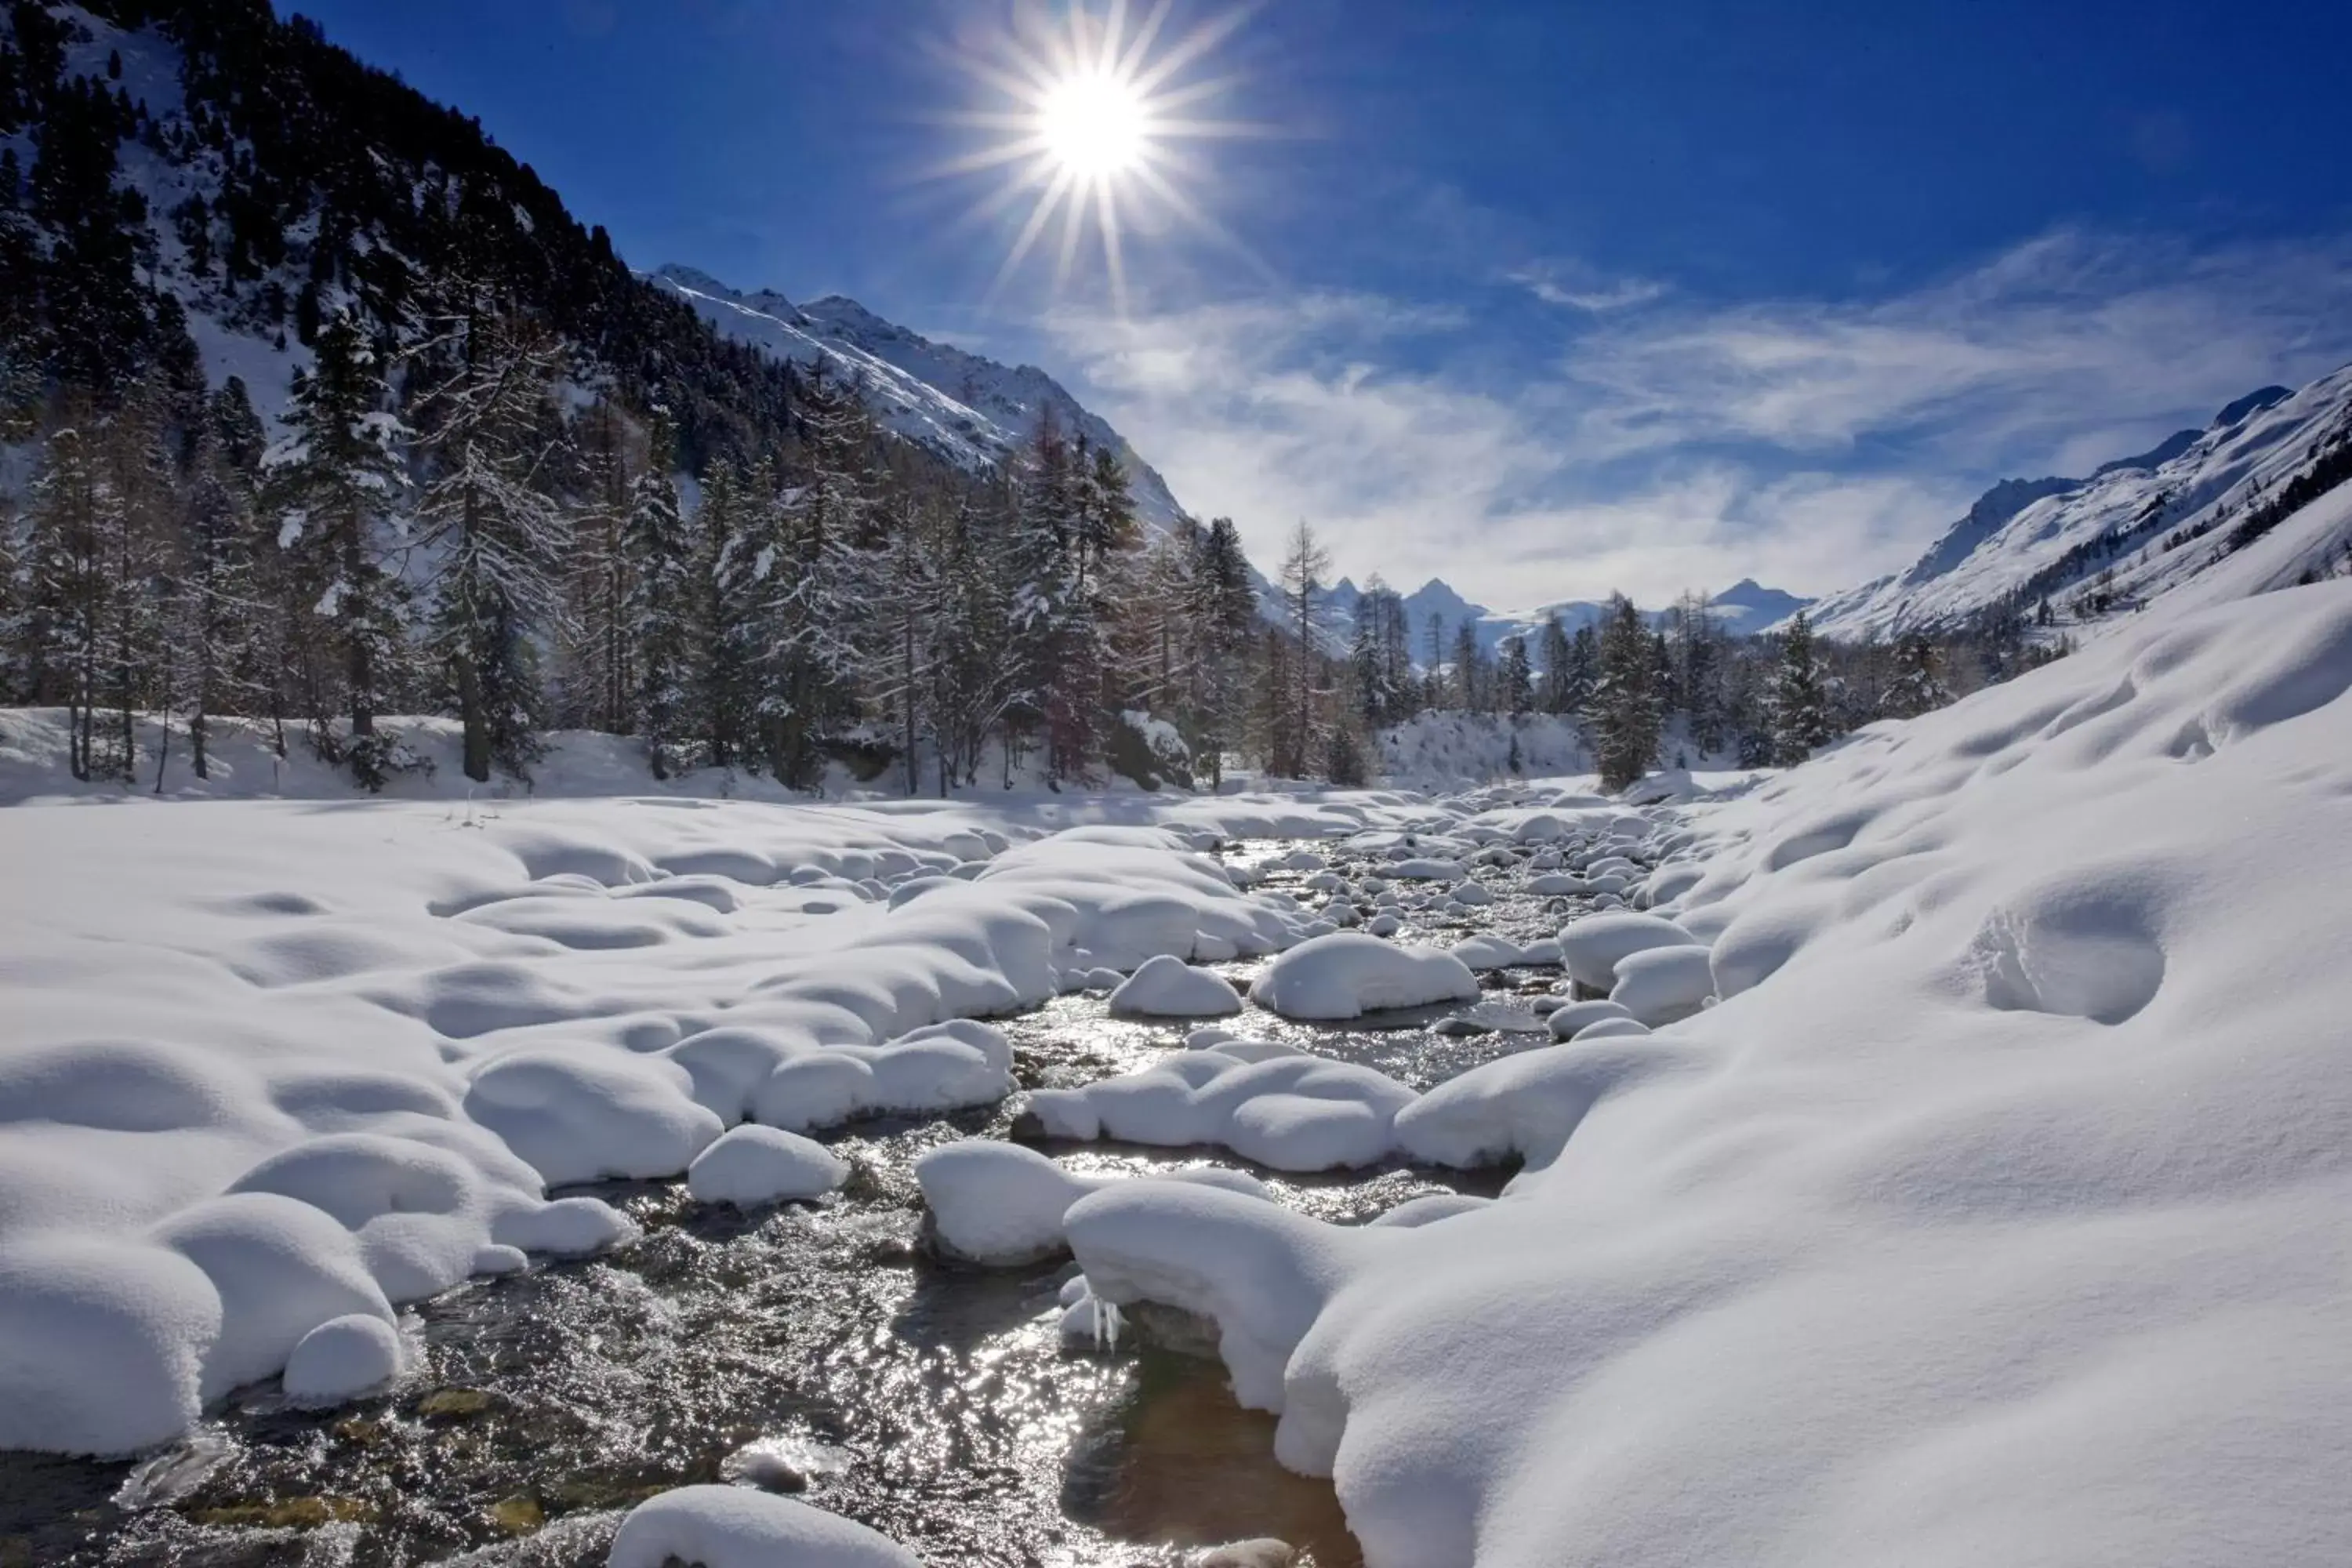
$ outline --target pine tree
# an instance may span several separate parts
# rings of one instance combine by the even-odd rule
[[[1603,788],[1621,791],[1639,780],[1656,759],[1662,728],[1661,704],[1654,685],[1654,659],[1652,640],[1635,606],[1622,595],[1614,595],[1606,610],[1599,640],[1598,673],[1588,710],[1588,724]]]
[[[1775,763],[1783,766],[1796,765],[1834,737],[1821,668],[1808,618],[1801,609],[1781,636],[1780,659],[1772,694],[1772,741]]]
[[[300,597],[300,613],[323,623],[324,643],[339,663],[350,724],[349,746],[338,746],[327,728],[322,689],[312,691],[314,741],[325,756],[347,756],[362,784],[374,790],[409,760],[395,738],[377,736],[374,724],[406,653],[404,595],[387,562],[387,525],[394,500],[408,482],[397,453],[408,432],[386,407],[388,396],[373,344],[347,310],[322,328],[311,368],[297,374],[283,420],[287,434],[266,454],[269,512],[278,520],[279,546],[290,556],[288,583]]]
[[[1249,694],[1247,681],[1253,635],[1259,620],[1255,589],[1235,525],[1227,517],[1214,519],[1201,537],[1199,560],[1192,573],[1193,598],[1190,612],[1202,654],[1203,695],[1198,706],[1195,755],[1206,754],[1212,789],[1222,784],[1223,753],[1237,743],[1245,724]]]
[[[1579,704],[1571,670],[1571,645],[1558,612],[1549,612],[1538,634],[1538,656],[1542,672],[1538,701],[1543,712],[1561,716],[1574,712]]]
[[[1499,677],[1498,706],[1515,717],[1523,716],[1533,709],[1535,700],[1531,667],[1524,637],[1514,636],[1504,640]]]
[[[624,600],[620,619],[628,651],[625,666],[632,677],[628,722],[645,744],[650,768],[656,779],[669,779],[688,765],[688,740],[694,731],[694,668],[696,591],[695,540],[681,513],[671,465],[674,460],[674,433],[666,409],[656,406],[649,422],[645,466],[632,482],[622,539]]]
[[[571,537],[563,511],[550,491],[561,463],[562,437],[555,428],[551,391],[563,363],[562,349],[543,330],[518,316],[500,316],[478,300],[455,322],[441,346],[456,362],[421,406],[433,422],[423,444],[433,471],[416,512],[424,552],[437,562],[427,653],[448,680],[463,725],[464,772],[477,783],[488,783],[493,764],[521,779],[543,751],[538,736],[544,707],[536,637],[567,629],[562,574]]]
[[[608,398],[601,397],[578,419],[572,443],[578,451],[577,503],[572,515],[568,624],[573,635],[566,653],[569,712],[590,727],[615,735],[629,731],[636,685],[632,666],[634,645],[628,616],[633,588],[626,533],[635,489],[630,466],[626,427],[619,408]]]
[[[264,689],[265,620],[257,563],[259,547],[254,498],[244,476],[232,467],[214,428],[203,432],[184,504],[184,523],[173,582],[169,641],[182,661],[181,696],[195,777],[209,778],[211,728],[215,715],[238,710]]]
[[[694,574],[698,602],[694,620],[696,701],[705,755],[711,766],[728,769],[740,765],[751,726],[751,653],[745,630],[753,621],[759,595],[751,569],[757,552],[747,533],[745,484],[731,460],[722,460],[706,477],[692,533],[697,548]]]
[[[1452,666],[1455,686],[1455,705],[1465,713],[1478,712],[1486,709],[1489,684],[1475,622],[1465,619],[1456,629],[1452,654]]]
[[[1885,695],[1885,709],[1890,717],[1911,718],[1947,706],[1954,698],[1941,673],[1941,658],[1932,639],[1923,633],[1913,633],[1902,638],[1895,653],[1895,675]]]

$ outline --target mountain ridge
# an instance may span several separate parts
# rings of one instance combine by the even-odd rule
[[[2097,619],[2178,587],[2232,552],[2236,545],[2197,542],[2247,513],[2352,439],[2352,364],[2294,389],[2270,384],[2229,402],[2203,429],[2179,431],[2146,451],[2102,464],[2089,477],[2000,480],[1906,569],[1822,598],[1811,616],[1822,634],[1852,641],[1954,629],[1982,615],[2004,610],[2039,615],[2043,602],[2057,601],[2074,619]],[[2315,560],[2338,542],[2332,534],[2310,542]]]

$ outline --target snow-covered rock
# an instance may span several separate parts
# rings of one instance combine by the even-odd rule
[[[331,1319],[309,1331],[297,1343],[283,1365],[282,1386],[289,1400],[299,1405],[333,1405],[376,1388],[396,1377],[402,1370],[403,1350],[399,1333],[393,1325],[375,1316],[353,1314]]]
[[[698,1484],[664,1492],[636,1506],[622,1522],[607,1558],[608,1568],[664,1568],[674,1562],[698,1568],[920,1568],[915,1555],[872,1530],[789,1498],[746,1487]]]
[[[1591,1026],[1605,1020],[1629,1020],[1633,1016],[1623,1005],[1612,1000],[1597,999],[1579,1002],[1568,1002],[1550,1010],[1547,1016],[1547,1027],[1555,1039],[1570,1039]]]
[[[1617,961],[1614,984],[1608,998],[1643,1024],[1655,1027],[1695,1013],[1714,994],[1710,950],[1696,944],[1644,949]]]
[[[802,1135],[775,1127],[748,1123],[732,1129],[706,1147],[688,1168],[687,1189],[698,1202],[749,1207],[818,1197],[837,1188],[848,1176],[848,1165],[823,1145]]]
[[[1569,924],[1558,935],[1563,963],[1575,983],[1606,992],[1614,983],[1617,963],[1635,952],[1657,947],[1693,945],[1695,939],[1687,930],[1664,917],[1630,911],[1588,915]]]
[[[1440,950],[1391,943],[1370,933],[1337,933],[1306,942],[1276,958],[1252,984],[1250,1000],[1286,1017],[1321,1020],[1346,1019],[1369,1012],[1477,998],[1477,981],[1461,959]]]
[[[1223,977],[1209,971],[1192,967],[1174,956],[1162,954],[1148,961],[1112,992],[1108,1004],[1114,1014],[1164,1017],[1208,1017],[1230,1016],[1243,1011],[1242,996]]]
[[[951,1258],[992,1267],[1014,1267],[1057,1254],[1066,1248],[1063,1217],[1073,1204],[1091,1193],[1129,1178],[1074,1173],[1045,1155],[1017,1144],[968,1139],[932,1149],[918,1158],[914,1171],[931,1218],[935,1244]],[[1211,1185],[1260,1198],[1270,1196],[1263,1184],[1244,1173],[1210,1165],[1154,1173],[1156,1177]]]
[[[1308,1172],[1373,1164],[1387,1156],[1391,1145],[1391,1125],[1398,1111],[1413,1100],[1412,1091],[1370,1068],[1314,1058],[1277,1045],[1258,1060],[1244,1041],[1178,1054],[1146,1068],[1077,1089],[1033,1090],[1024,1102],[1049,1136],[1085,1141],[1102,1138],[1161,1146],[1220,1146],[1270,1170]]]

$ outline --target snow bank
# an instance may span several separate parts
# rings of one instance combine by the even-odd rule
[[[1307,941],[1276,958],[1251,984],[1250,1000],[1286,1017],[1318,1020],[1349,1019],[1366,1012],[1476,999],[1479,986],[1469,967],[1457,956],[1439,950],[1395,943],[1365,933],[1338,932]]]
[[[791,1499],[751,1489],[722,1485],[697,1485],[665,1492],[635,1507],[624,1521],[609,1551],[608,1568],[663,1568],[673,1563],[694,1568],[920,1568],[917,1557],[874,1531]]]
[[[1914,722],[1877,726],[1745,797],[1685,806],[1684,931],[1712,933],[1723,1002],[1648,1038],[1575,1043],[1506,1058],[1443,1085],[1398,1115],[1398,1140],[1419,1158],[1528,1160],[1502,1201],[1418,1226],[1337,1227],[1217,1195],[1141,1183],[1082,1199],[1067,1218],[1072,1248],[1106,1300],[1160,1300],[1211,1316],[1243,1399],[1280,1414],[1276,1452],[1294,1468],[1331,1475],[1370,1568],[1545,1568],[1564,1561],[1666,1565],[1723,1556],[1777,1563],[2332,1563],[2352,1556],[2352,1513],[2337,1475],[2352,1440],[2352,1298],[2342,1289],[2352,1199],[2352,1062],[2340,1048],[2352,903],[2352,589],[2330,583],[2189,613],[2167,604],[2059,663]],[[1578,979],[1599,984],[1639,946],[1602,952],[1591,932]]]

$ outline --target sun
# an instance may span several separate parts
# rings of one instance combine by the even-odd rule
[[[1052,157],[1066,171],[1079,180],[1099,180],[1131,172],[1142,159],[1151,132],[1147,105],[1131,82],[1106,71],[1089,70],[1057,82],[1044,94],[1037,108],[1037,132]]]
[[[1159,0],[1138,19],[1121,0],[1098,12],[1078,0],[1055,11],[1025,0],[1005,27],[986,32],[950,53],[953,61],[996,105],[945,117],[950,124],[988,133],[983,144],[950,159],[934,173],[954,176],[995,174],[1001,184],[966,214],[972,225],[1014,226],[1013,216],[1027,205],[989,293],[995,294],[1058,226],[1055,285],[1068,283],[1083,253],[1098,247],[1114,298],[1124,308],[1127,287],[1125,245],[1138,217],[1158,233],[1175,220],[1248,254],[1190,194],[1207,174],[1187,145],[1206,140],[1262,135],[1265,128],[1204,115],[1205,107],[1232,89],[1234,79],[1206,73],[1205,62],[1244,18],[1242,9],[1218,14],[1163,44],[1177,0]]]

